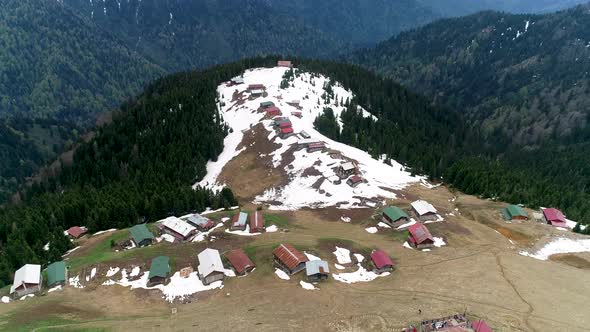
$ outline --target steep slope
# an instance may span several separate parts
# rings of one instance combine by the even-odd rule
[[[430,0],[418,0],[426,6],[430,8],[435,12],[443,16],[461,16],[470,14],[484,10],[490,10],[503,11],[513,13],[546,13],[560,10],[587,2],[584,0],[521,0],[517,1],[511,0],[448,0],[444,1]]]
[[[317,57],[338,53],[347,47],[348,43],[311,26],[292,14],[276,10],[264,1],[259,0],[183,1],[139,0],[124,1],[112,0],[101,1],[65,0],[64,4],[122,40],[127,46],[170,71],[184,70],[203,67],[249,56],[265,54],[295,54]]]
[[[374,49],[362,51],[353,56],[355,61],[402,82],[415,90],[430,96],[435,101],[456,109],[465,110],[476,126],[482,126],[486,135],[507,136],[514,143],[533,146],[546,139],[565,137],[576,129],[586,126],[590,100],[588,96],[588,71],[590,67],[590,41],[587,35],[590,24],[589,6],[585,5],[567,11],[539,16],[535,15],[514,15],[492,12],[485,12],[462,18],[442,20],[411,32],[404,33],[379,45]]]
[[[105,35],[92,23],[79,17],[56,1],[24,1],[9,0],[0,2],[0,42],[3,52],[0,53],[0,116],[12,115],[19,113],[34,117],[52,117],[85,122],[93,115],[107,110],[123,100],[137,93],[144,83],[162,74],[162,70],[121,45],[117,40]]]

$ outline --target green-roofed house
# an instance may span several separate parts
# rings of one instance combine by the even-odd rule
[[[53,263],[48,266],[46,271],[47,275],[47,288],[51,288],[55,287],[59,285],[64,285],[67,278],[67,274],[66,265],[64,261],[59,261]]]
[[[130,228],[130,232],[132,241],[134,242],[136,246],[140,247],[145,246],[152,244],[153,240],[154,240],[154,236],[149,230],[145,224],[139,224]]]
[[[261,109],[265,109],[270,107],[275,106],[273,102],[271,101],[265,101],[260,103],[260,107]]]
[[[507,220],[528,220],[528,215],[524,210],[522,207],[515,205],[510,205],[508,206],[502,210],[503,217]]]
[[[409,218],[406,212],[399,208],[395,206],[389,206],[384,208],[382,212],[382,222],[383,222],[392,227],[396,228],[408,222]]]
[[[159,284],[165,284],[168,280],[171,271],[169,263],[169,257],[165,256],[159,256],[152,259],[148,277],[147,286],[150,287]]]

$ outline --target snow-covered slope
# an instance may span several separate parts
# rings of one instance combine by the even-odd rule
[[[267,189],[255,198],[255,202],[270,204],[272,209],[296,209],[306,207],[317,207],[336,206],[344,208],[371,206],[385,198],[395,198],[394,190],[398,190],[413,182],[423,181],[423,178],[412,176],[399,163],[392,161],[391,166],[373,158],[366,152],[329,139],[314,129],[313,123],[317,116],[323,113],[326,107],[331,107],[337,117],[346,109],[340,102],[352,99],[354,93],[346,90],[336,82],[330,83],[335,96],[327,103],[323,96],[329,79],[318,74],[298,72],[285,90],[279,87],[287,68],[259,68],[246,71],[243,76],[244,84],[229,87],[225,82],[218,87],[218,106],[226,122],[233,130],[224,140],[224,150],[216,162],[209,162],[207,166],[208,173],[203,180],[195,185],[218,189],[226,184],[218,182],[218,178],[226,164],[234,157],[247,150],[248,146],[238,149],[245,133],[261,122],[268,133],[267,139],[278,146],[269,156],[259,153],[259,157],[272,157],[272,163],[275,168],[282,168],[288,178],[288,183]],[[258,109],[262,101],[270,101],[280,108],[283,116],[291,120],[295,134],[305,131],[312,138],[326,143],[327,150],[310,153],[303,149],[296,149],[298,141],[304,137],[299,134],[282,140],[273,126],[274,121]],[[340,184],[335,184],[335,169],[342,164],[351,160],[357,167],[358,173],[365,181],[355,188],[347,185],[345,177]],[[247,88],[249,84],[265,84],[267,95],[254,99],[248,97]],[[299,109],[286,103],[294,100],[300,100]],[[297,111],[302,112],[301,118],[290,114]],[[369,112],[362,110],[367,117],[372,116]]]

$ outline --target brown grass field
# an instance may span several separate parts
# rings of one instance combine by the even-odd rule
[[[165,331],[252,330],[261,331],[398,331],[409,323],[454,313],[466,311],[470,318],[483,318],[498,331],[590,331],[587,310],[590,288],[586,281],[590,274],[589,254],[560,255],[548,261],[540,261],[518,255],[519,250],[532,250],[532,246],[560,233],[549,226],[532,222],[506,223],[499,217],[498,210],[501,204],[451,192],[445,186],[431,190],[417,185],[407,189],[406,197],[421,197],[427,199],[445,213],[454,212],[456,216],[447,216],[445,222],[428,225],[434,236],[443,236],[448,245],[426,253],[401,247],[404,234],[382,229],[376,234],[369,234],[363,229],[376,223],[370,216],[376,211],[368,210],[345,211],[336,209],[308,210],[276,214],[287,222],[288,232],[270,233],[254,237],[224,236],[208,245],[224,250],[234,247],[244,247],[258,265],[257,269],[247,277],[226,279],[224,289],[198,294],[187,303],[165,303],[158,291],[132,290],[118,286],[101,286],[108,266],[129,266],[130,262],[146,265],[150,258],[139,255],[124,260],[119,258],[99,264],[98,278],[81,289],[67,287],[62,291],[0,306],[0,329],[8,330],[67,331],[125,331],[142,330]],[[365,254],[376,247],[386,250],[398,265],[393,274],[367,283],[345,284],[332,279],[318,285],[319,291],[305,291],[298,284],[301,274],[288,281],[279,280],[273,273],[270,250],[279,242],[290,242],[329,261],[332,269],[335,258],[332,252],[336,243]],[[196,253],[208,244],[184,245],[157,244],[154,248],[172,256],[177,268],[195,261]],[[101,241],[91,239],[85,242],[80,250],[72,254],[72,258],[90,253]],[[351,224],[339,221],[341,214],[353,218]],[[455,195],[459,197],[453,202],[448,201]],[[407,201],[395,201],[403,206]]]

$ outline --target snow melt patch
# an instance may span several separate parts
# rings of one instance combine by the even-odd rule
[[[95,236],[100,235],[104,233],[116,231],[117,230],[116,228],[112,228],[112,229],[101,231],[98,232],[93,234],[93,236]]]
[[[7,296],[2,296],[1,301],[1,302],[6,304],[10,302],[10,298]]]
[[[336,247],[336,249],[333,253],[336,257],[339,264],[350,264],[352,261],[350,255],[350,250],[349,250],[345,248]]]
[[[379,222],[377,226],[383,228],[391,228],[391,226],[383,222]]]
[[[70,286],[74,287],[75,288],[84,288],[84,287],[80,282],[79,274],[78,276],[70,278],[69,279],[68,281]]]
[[[360,282],[368,282],[382,276],[387,276],[391,273],[387,272],[380,274],[380,275],[370,271],[367,271],[359,262],[358,266],[358,270],[354,272],[348,273],[333,274],[334,279],[338,281],[350,284]]]
[[[120,268],[118,267],[110,267],[106,274],[106,277],[111,277],[118,273],[120,270]]]
[[[282,270],[277,268],[275,271],[275,273],[280,279],[285,280],[290,280],[290,276],[285,272]]]
[[[309,261],[320,260],[321,260],[320,258],[314,255],[310,254],[306,252],[304,252],[304,253],[308,259]]]
[[[268,227],[267,226],[266,231],[268,233],[276,232],[278,231],[278,227],[276,225],[272,225]]]
[[[260,233],[250,233],[250,228],[247,224],[245,230],[241,231],[240,230],[236,231],[231,231],[230,229],[226,229],[225,232],[231,234],[242,236],[254,236],[262,234]]]
[[[225,225],[221,222],[209,230],[205,232],[201,232],[194,237],[192,241],[193,242],[201,242],[205,240],[207,236],[211,233],[216,229],[224,226]]]
[[[330,107],[341,124],[340,114],[346,109],[339,101],[352,100],[354,96],[352,92],[345,89],[338,82],[332,82],[334,97],[328,102],[321,97],[325,94],[324,85],[331,80],[321,75],[298,72],[287,89],[279,89],[283,76],[288,69],[277,67],[273,68],[258,68],[245,71],[243,75],[244,84],[236,86],[228,86],[224,83],[218,86],[218,109],[225,122],[233,130],[224,138],[224,150],[215,162],[211,161],[207,162],[207,175],[195,185],[215,190],[220,189],[226,185],[217,180],[223,168],[228,162],[247,148],[238,149],[246,131],[261,122],[270,134],[266,137],[279,147],[270,154],[274,166],[279,167],[291,145],[297,143],[298,139],[295,135],[283,140],[276,136],[271,120],[263,120],[266,113],[257,111],[261,101],[270,101],[280,108],[285,116],[298,109],[285,103],[289,100],[300,100],[302,118],[290,116],[294,132],[306,131],[312,138],[323,142],[333,151],[339,151],[344,158],[355,162],[359,175],[366,181],[355,188],[348,186],[345,179],[338,185],[328,180],[335,175],[333,168],[337,167],[339,160],[334,159],[326,152],[307,153],[305,150],[295,151],[293,161],[283,169],[290,180],[286,185],[268,189],[256,197],[254,202],[258,204],[269,204],[272,210],[293,210],[310,207],[317,208],[337,205],[342,209],[365,206],[360,198],[370,199],[379,197],[392,199],[397,198],[393,190],[402,189],[410,183],[421,181],[421,177],[412,176],[401,164],[391,160],[391,166],[373,158],[366,152],[329,139],[315,130],[313,124],[317,116],[323,113],[325,108]],[[234,100],[234,90],[247,96],[245,90],[247,85],[256,83],[265,84],[267,97],[262,98]],[[321,176],[303,176],[304,171],[314,168]],[[375,117],[360,107],[365,117]],[[317,182],[316,188],[311,187]]]
[[[403,247],[410,249],[414,250],[412,249],[415,249],[406,241],[405,243],[404,241]]]
[[[318,290],[318,288],[317,288],[312,284],[304,281],[300,281],[300,285],[303,289],[308,290]]]
[[[81,247],[79,246],[78,246],[74,248],[69,250],[64,254],[61,256],[64,257],[79,249]]]
[[[334,264],[335,267],[340,270],[344,270],[345,268],[345,267],[339,264]]]
[[[352,222],[351,221],[351,218],[350,217],[342,216],[340,217],[341,221],[348,223]]]
[[[415,221],[412,217],[412,219],[410,219],[410,221],[395,228],[398,230],[402,230],[401,229],[407,228],[415,224],[416,224],[416,219]]]
[[[47,290],[49,291],[46,292],[50,293],[55,291],[63,289],[62,288],[62,286],[60,285],[58,285],[54,287]]]
[[[30,297],[34,297],[36,295],[34,294],[27,294],[20,298],[20,300],[24,300]]]
[[[440,237],[433,237],[434,241],[434,246],[437,247],[441,247],[445,245],[446,245],[446,244],[442,238]]]
[[[50,242],[48,242],[43,246],[43,250],[45,251],[49,251],[50,247]]]
[[[547,260],[551,255],[560,254],[573,253],[586,252],[590,252],[590,239],[577,239],[577,240],[565,238],[559,238],[547,244],[542,248],[535,253],[530,253],[522,250],[519,254],[525,256],[530,257],[541,260]]]
[[[378,232],[378,228],[376,227],[368,227],[370,228],[365,228],[365,231],[369,233],[374,234]]]
[[[130,277],[134,277],[138,276],[140,272],[140,267],[138,266],[134,266],[132,270],[129,275]]]

